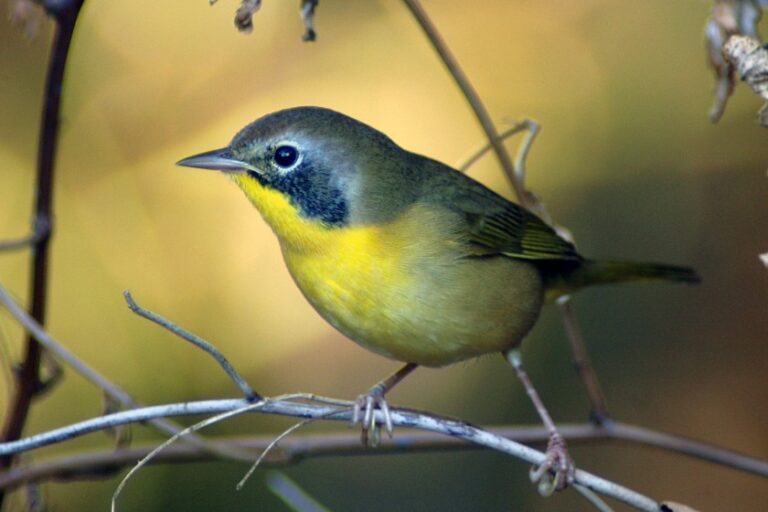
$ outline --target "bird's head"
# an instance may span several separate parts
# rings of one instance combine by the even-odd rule
[[[226,173],[239,185],[280,237],[280,226],[293,214],[300,221],[320,223],[327,228],[341,227],[370,220],[376,203],[387,203],[389,193],[377,184],[373,187],[368,185],[388,181],[386,168],[406,153],[381,132],[349,117],[331,110],[317,107],[298,107],[269,114],[244,127],[233,139],[228,147],[206,152],[180,160],[177,165],[216,170]],[[364,205],[363,195],[367,196],[374,208]]]

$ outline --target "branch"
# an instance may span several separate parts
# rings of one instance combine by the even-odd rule
[[[481,448],[458,439],[429,432],[398,431],[396,440],[383,440],[374,451],[362,445],[356,433],[329,433],[290,437],[283,440],[263,461],[264,466],[282,466],[299,463],[306,459],[333,456],[366,456],[473,450]],[[643,446],[673,451],[690,457],[699,458],[768,478],[768,462],[681,437],[661,433],[635,426],[618,423],[602,426],[587,424],[560,424],[559,429],[570,444],[584,444],[608,440],[627,441]],[[65,480],[103,475],[131,465],[148,454],[156,446],[150,442],[128,448],[97,450],[54,457],[44,461],[18,466],[0,475],[0,489],[13,489],[25,484],[50,480]],[[182,463],[215,461],[210,454],[190,444],[175,444],[159,453],[150,463]],[[208,445],[220,450],[239,451],[243,453],[260,453],[272,442],[273,436],[248,436],[213,440],[207,439]],[[496,435],[529,444],[545,443],[548,439],[548,432],[540,426],[500,426],[485,429]]]
[[[479,96],[418,0],[402,0],[414,17],[465,97],[482,128],[504,172],[510,177],[517,196],[523,206],[530,208],[529,193],[520,183],[513,179],[515,173],[513,163],[505,149],[501,139],[487,110]]]
[[[22,238],[0,241],[0,251],[20,249],[29,246],[34,246],[50,235],[50,222],[49,222],[43,218],[37,217],[33,225],[32,233]]]
[[[144,406],[131,397],[128,393],[81,360],[47,333],[38,322],[37,322],[18,305],[12,299],[5,289],[0,284],[0,302],[23,327],[36,342],[47,350],[59,360],[70,367],[78,374],[101,390],[109,397],[124,407],[129,408],[136,408]],[[219,456],[239,460],[247,460],[247,456],[237,451],[221,451],[207,445],[204,439],[194,435],[183,438],[188,442],[196,445],[209,452]],[[149,423],[161,431],[173,435],[181,431],[182,427],[161,417],[149,420]]]
[[[30,287],[31,304],[30,313],[39,323],[44,324],[47,287],[48,253],[52,221],[53,176],[58,137],[61,92],[66,64],[72,37],[77,19],[84,0],[50,2],[46,7],[57,22],[48,67],[38,149],[34,223],[36,227],[45,226],[44,230],[35,232],[43,234],[33,243],[32,268]],[[40,378],[40,368],[42,349],[32,336],[27,336],[24,358],[16,375],[16,388],[9,407],[2,435],[3,441],[18,439],[22,432],[32,401],[36,395],[45,388]],[[0,468],[8,468],[12,463],[12,457],[1,457]],[[4,497],[0,492],[0,507]]]
[[[211,400],[154,406],[111,414],[50,431],[17,441],[0,444],[0,455],[8,455],[30,450],[100,430],[161,417],[220,413],[246,407],[251,411],[299,418],[326,419],[340,421],[351,421],[353,402],[332,401],[334,405],[300,402],[295,400],[325,401],[312,395],[297,394],[265,399],[254,404],[244,400]],[[390,409],[393,425],[426,430],[448,436],[514,456],[535,465],[543,463],[546,457],[543,453],[490,432],[460,421],[405,409]],[[653,511],[661,510],[661,505],[653,500],[634,491],[577,468],[574,482],[600,494],[619,500],[640,510]],[[377,421],[382,422],[381,412],[377,411]]]
[[[170,321],[159,315],[138,305],[127,290],[122,293],[131,311],[142,317],[151,321],[165,328],[174,334],[191,343],[212,356],[242,392],[247,400],[251,402],[261,400],[261,396],[253,390],[229,362],[227,358],[214,346],[201,338],[189,332]]]

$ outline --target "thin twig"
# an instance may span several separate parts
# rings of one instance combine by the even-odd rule
[[[500,139],[499,135],[489,114],[482,101],[455,58],[418,0],[402,0],[411,12],[465,97],[481,126],[504,172],[509,176],[519,200],[523,206],[528,206],[528,192],[514,179],[514,166]]]
[[[593,506],[600,512],[614,512],[599,496],[589,489],[583,486],[578,484],[574,484],[573,486],[576,491],[580,494]]]
[[[486,142],[472,153],[466,160],[456,168],[461,172],[465,172],[488,152],[493,148],[490,143]],[[527,129],[527,119],[520,122],[517,122],[499,134],[498,137],[500,142],[504,142],[508,138],[515,134]]]
[[[290,426],[272,440],[265,448],[246,473],[236,485],[236,490],[240,491],[256,470],[268,455],[277,445],[281,441],[297,430],[305,426],[315,420],[311,419],[304,419]]]
[[[32,245],[36,242],[36,236],[32,234],[22,238],[0,241],[0,251],[7,251],[19,249]]]
[[[287,505],[293,510],[297,512],[330,512],[330,510],[322,505],[282,472],[273,471],[267,474],[266,481],[267,487]]]
[[[572,355],[572,363],[586,390],[591,406],[591,420],[598,424],[602,424],[609,419],[606,400],[591,362],[591,359],[583,341],[583,337],[570,302],[570,295],[561,297],[556,301],[571,349]]]
[[[135,302],[128,290],[122,292],[129,307],[134,313],[159,325],[206,352],[214,358],[238,387],[248,401],[254,402],[262,399],[262,397],[252,389],[229,362],[225,356],[218,349],[208,342],[159,315],[140,306]]]
[[[248,408],[254,412],[273,414],[302,418],[329,419],[341,421],[350,421],[352,414],[351,407],[340,410],[336,407],[296,402],[297,397],[304,399],[306,395],[295,394],[272,398],[255,403],[250,403],[244,400],[214,400],[154,406],[117,413],[92,419],[25,439],[0,445],[0,455],[10,454],[35,448],[83,435],[87,433],[123,424],[143,421],[160,416],[174,416],[204,414],[215,414]],[[542,464],[546,456],[541,452],[461,421],[403,409],[390,409],[391,419],[394,425],[431,431],[454,437],[510,455],[536,465]],[[603,495],[626,503],[640,510],[658,512],[659,504],[653,500],[634,491],[577,468],[574,478],[575,482]],[[382,412],[377,411],[377,422],[383,422]]]
[[[0,302],[9,312],[24,328],[32,338],[60,361],[71,367],[74,371],[103,391],[106,395],[124,407],[129,408],[136,408],[143,407],[142,403],[136,401],[124,390],[109,380],[76,356],[46,332],[41,325],[37,322],[17,304],[13,300],[0,283]],[[222,451],[213,447],[209,447],[204,439],[197,436],[187,436],[185,440],[221,457],[232,458],[236,460],[249,460],[246,454],[236,451]],[[163,432],[173,435],[181,431],[183,427],[161,417],[157,417],[147,422]]]
[[[234,409],[226,411],[192,425],[175,434],[171,437],[155,448],[135,464],[131,469],[123,478],[113,493],[111,503],[111,508],[112,512],[116,512],[116,507],[117,499],[126,485],[133,475],[137,473],[143,466],[147,464],[158,454],[178,440],[199,430],[234,416],[242,414],[250,410],[259,408],[262,402],[251,403],[247,402],[246,404]]]
[[[81,360],[61,344],[50,336],[42,327],[40,323],[36,321],[13,300],[4,287],[0,283],[0,302],[22,326],[34,340],[56,357],[60,361],[71,367],[77,373],[96,386],[125,407],[133,408],[139,405],[129,394]]]

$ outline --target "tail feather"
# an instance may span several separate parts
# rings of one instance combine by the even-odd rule
[[[593,261],[587,260],[578,273],[582,273],[581,279],[585,281],[584,285],[617,283],[631,281],[670,281],[692,283],[700,283],[700,278],[693,268],[663,264],[614,261]]]
[[[661,281],[682,282],[692,284],[698,283],[701,279],[694,269],[687,267],[663,264],[614,261],[600,261],[584,260],[578,266],[547,280],[547,300],[552,300],[561,295],[570,293],[587,286],[628,282]]]

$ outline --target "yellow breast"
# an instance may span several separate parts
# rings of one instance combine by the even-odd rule
[[[286,263],[292,276],[307,299],[322,316],[343,333],[364,347],[394,359],[431,366],[440,366],[485,353],[501,351],[521,338],[534,322],[540,306],[541,284],[537,273],[528,265],[501,258],[493,261],[462,258],[458,241],[449,236],[444,217],[427,208],[416,207],[390,224],[347,227],[328,227],[317,221],[301,217],[283,194],[260,186],[251,180],[240,179],[239,184],[278,236]]]

